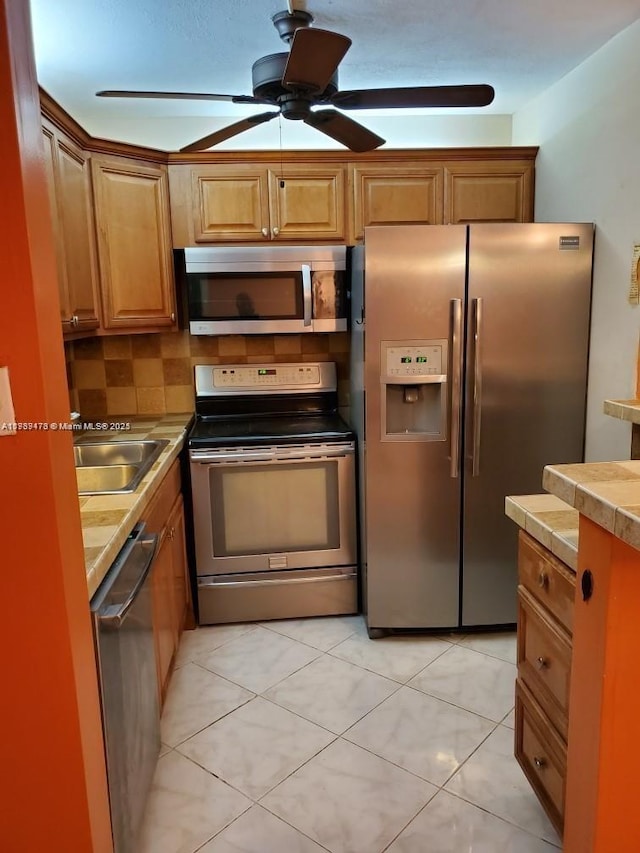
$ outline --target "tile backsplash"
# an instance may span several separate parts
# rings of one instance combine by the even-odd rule
[[[80,411],[85,420],[128,415],[167,414],[194,411],[193,366],[199,363],[211,364],[312,361],[335,361],[337,366],[339,405],[343,411],[349,405],[349,333],[294,335],[229,336],[192,336],[186,331],[156,334],[123,335],[82,339],[65,345],[71,408]]]

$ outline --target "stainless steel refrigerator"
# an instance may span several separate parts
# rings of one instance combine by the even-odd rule
[[[354,249],[352,257],[352,417],[360,442],[360,534],[364,608],[371,637],[387,629],[420,629],[504,625],[516,621],[517,527],[503,515],[505,495],[540,492],[544,465],[583,460],[593,241],[592,224],[533,224],[371,227],[365,230],[364,245]]]

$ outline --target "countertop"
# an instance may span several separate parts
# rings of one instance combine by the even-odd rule
[[[605,400],[603,409],[605,414],[623,420],[636,424],[640,424],[640,400]]]
[[[112,440],[167,439],[169,443],[133,493],[79,497],[87,581],[89,597],[94,594],[135,524],[139,520],[153,495],[183,446],[188,426],[192,418],[192,414],[174,414],[156,417],[123,417],[122,421],[131,422],[132,429],[126,432],[104,431],[82,434],[82,440]]]
[[[505,514],[570,568],[577,572],[578,530],[579,512],[553,494],[533,494],[535,495],[511,496],[505,498]]]
[[[585,516],[633,547],[640,550],[640,459],[629,461],[556,465],[544,468],[542,486],[549,492]]]

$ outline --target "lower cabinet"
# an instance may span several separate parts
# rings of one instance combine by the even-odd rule
[[[516,708],[515,755],[555,828],[562,835],[564,816],[567,739],[572,647],[573,601],[575,590],[575,573],[526,533],[520,530],[519,541],[518,676],[516,686]]]
[[[152,589],[154,632],[159,697],[161,706],[164,701],[172,667],[182,632],[186,623],[192,624],[190,589],[185,544],[185,532],[183,502],[180,490],[180,472],[178,459],[176,460],[160,485],[143,518],[146,523],[148,532],[159,534],[159,544],[152,570]]]

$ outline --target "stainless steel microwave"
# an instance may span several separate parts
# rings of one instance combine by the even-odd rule
[[[185,249],[186,276],[188,299],[189,331],[196,335],[332,332],[347,330],[346,246],[259,246],[255,247],[203,247]]]

